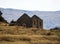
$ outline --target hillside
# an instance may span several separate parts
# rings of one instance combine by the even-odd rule
[[[9,23],[12,19],[16,21],[23,13],[27,13],[30,17],[34,15],[36,15],[40,17],[42,20],[43,18],[44,24],[44,28],[50,29],[51,28],[58,26],[60,26],[59,23],[60,25],[60,11],[34,11],[22,10],[12,9],[8,8],[10,9],[0,8],[0,11],[2,11],[3,15],[2,15]]]
[[[0,26],[0,44],[60,44],[60,30],[46,30],[33,28],[27,28],[19,26]],[[3,27],[4,27],[4,28],[3,29]]]

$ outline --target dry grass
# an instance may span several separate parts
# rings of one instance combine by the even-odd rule
[[[26,28],[19,26],[20,27],[14,26],[0,26],[0,44],[60,44],[60,32],[56,30],[55,31],[45,30],[38,29],[30,28]]]

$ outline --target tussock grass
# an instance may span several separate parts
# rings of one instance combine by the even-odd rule
[[[53,30],[43,30],[43,29],[35,29],[35,28],[25,28],[20,26],[17,27],[17,26],[0,26],[0,43],[5,44],[5,43],[12,44],[13,43],[13,44],[60,44],[60,31],[59,30],[55,30],[53,31]],[[3,41],[5,41],[5,43]],[[3,42],[3,43],[2,42]]]

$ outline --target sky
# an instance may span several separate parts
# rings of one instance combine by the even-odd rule
[[[32,11],[36,10],[41,11],[56,11],[60,10],[60,0],[0,0],[0,7],[3,8],[10,8],[17,9],[30,10]]]

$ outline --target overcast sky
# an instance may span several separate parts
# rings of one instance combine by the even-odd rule
[[[33,10],[46,11],[56,11],[60,10],[60,0],[0,0],[0,7],[4,8],[8,8],[19,9],[28,10],[32,10],[35,11]]]

